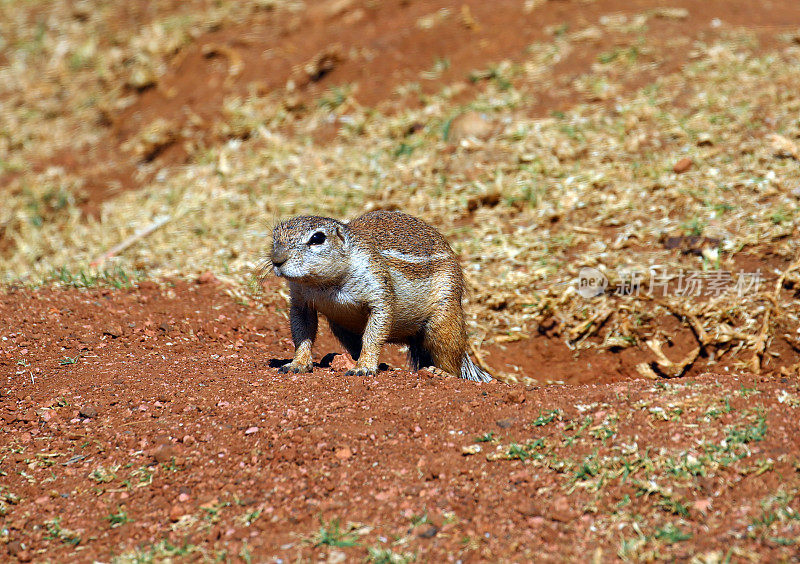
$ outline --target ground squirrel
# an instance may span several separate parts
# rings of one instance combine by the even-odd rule
[[[287,279],[290,291],[290,319],[295,351],[293,360],[280,368],[281,372],[309,372],[312,368],[311,349],[317,333],[318,312],[325,316],[334,335],[357,362],[356,369],[347,371],[346,375],[368,375],[377,372],[379,354],[385,342],[407,344],[410,364],[414,370],[432,365],[464,379],[487,382],[492,377],[473,363],[469,356],[462,302],[464,290],[463,274],[455,254],[443,236],[435,229],[419,219],[403,213],[390,211],[372,211],[345,223],[328,217],[302,216],[279,223],[274,229],[270,259],[274,274]]]

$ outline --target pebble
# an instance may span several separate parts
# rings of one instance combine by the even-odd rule
[[[258,432],[259,428],[255,426],[251,426],[245,430],[245,435],[250,435],[255,433]]]
[[[352,369],[356,367],[356,363],[347,355],[339,354],[335,355],[331,362],[331,369],[335,371],[343,371]]]
[[[522,515],[526,517],[541,517],[542,513],[542,509],[538,503],[530,502],[526,503],[523,503],[515,509]]]
[[[172,457],[177,457],[177,452],[175,448],[169,445],[166,445],[159,448],[154,451],[153,456],[154,460],[158,463],[168,463],[174,458]]]
[[[210,271],[206,271],[196,278],[196,283],[200,284],[204,284],[211,283],[217,281],[216,276]]]
[[[500,428],[502,429],[506,429],[510,428],[513,424],[515,419],[511,418],[505,418],[507,419],[503,419],[496,421],[496,425]]]
[[[489,137],[492,131],[492,126],[480,113],[473,111],[469,111],[458,116],[451,121],[449,132],[448,139],[454,142],[458,143],[466,139],[485,139]]]
[[[103,330],[103,334],[116,338],[120,337],[123,333],[123,330],[120,324],[110,324]]]
[[[18,556],[20,552],[24,551],[22,544],[19,540],[15,540],[8,543],[6,547],[8,552],[13,556]]]
[[[352,450],[348,447],[343,447],[335,450],[335,456],[337,459],[344,460],[348,459],[353,455]]]
[[[524,403],[526,398],[524,390],[518,388],[510,391],[507,395],[507,402],[510,403],[520,403],[518,404]]]
[[[171,507],[169,514],[169,519],[174,522],[179,520],[182,516],[186,514],[185,510],[183,506],[179,504],[176,504]]]
[[[84,418],[92,419],[97,417],[98,413],[97,409],[94,405],[88,404],[79,409],[79,415]]]
[[[439,530],[436,526],[431,526],[424,529],[418,533],[418,537],[426,539],[432,538],[438,534]]]
[[[677,174],[683,173],[687,171],[692,167],[693,163],[692,159],[688,157],[685,157],[676,162],[673,167],[673,171]]]

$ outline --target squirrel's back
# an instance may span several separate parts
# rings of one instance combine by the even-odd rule
[[[348,228],[360,239],[366,242],[379,251],[391,251],[411,256],[430,257],[445,254],[449,256],[454,256],[452,249],[443,236],[434,228],[416,217],[397,211],[376,210],[364,214],[354,219],[348,223]]]

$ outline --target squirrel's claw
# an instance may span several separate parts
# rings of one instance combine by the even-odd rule
[[[292,373],[296,374],[303,373],[308,373],[312,372],[312,365],[297,365],[292,362],[282,366],[278,368],[278,373]]]
[[[345,372],[345,376],[374,376],[376,373],[376,369],[371,368],[357,367],[358,368],[348,370]]]

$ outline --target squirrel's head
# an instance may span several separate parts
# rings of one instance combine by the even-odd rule
[[[349,244],[346,226],[340,222],[331,218],[312,216],[299,216],[277,224],[273,230],[272,247],[270,258],[274,273],[289,280],[311,285],[321,285],[339,280],[345,273],[347,266],[347,248]]]

